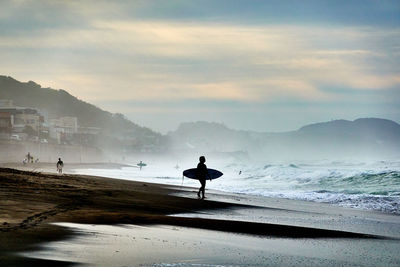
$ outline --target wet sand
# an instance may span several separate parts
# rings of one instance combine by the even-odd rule
[[[56,162],[46,162],[28,163],[26,164],[9,162],[11,163],[2,162],[0,164],[0,168],[10,168],[27,171],[36,172],[53,173],[57,173]],[[63,168],[63,173],[70,173],[80,169],[120,169],[124,167],[138,167],[127,164],[115,163],[110,162],[106,163],[102,162],[94,163],[69,163]]]
[[[400,250],[400,218],[394,215],[340,208],[322,204],[288,200],[251,197],[210,192],[205,202],[195,197],[195,189],[80,175],[59,175],[0,168],[0,261],[3,266],[67,265],[77,262],[108,266],[193,262],[197,264],[243,265],[250,264],[260,265],[293,264],[363,264],[377,262],[395,266],[400,264],[400,258],[395,251]],[[96,250],[96,242],[88,241],[87,249],[92,253],[84,254],[81,249],[70,253],[72,257],[47,257],[38,252],[45,245],[55,252],[62,253],[62,247],[58,241],[71,242],[70,252],[79,247],[79,243],[73,243],[88,233],[103,233],[102,249]],[[141,231],[129,231],[133,243],[116,249],[108,247],[113,243],[106,236],[121,236],[113,246],[120,246],[125,243],[121,229],[140,227]],[[112,259],[110,251],[123,250],[128,256]],[[208,254],[209,248],[199,246],[199,257],[195,257],[199,242],[211,243],[213,248]],[[137,249],[142,253],[133,258],[127,249],[133,245],[137,255]],[[365,257],[356,257],[360,247],[363,255],[373,257],[373,261],[364,261]],[[107,233],[99,225],[114,225]],[[146,249],[150,241],[158,250]],[[333,248],[346,246],[343,254]],[[98,259],[107,259],[108,264],[99,264]],[[74,225],[54,224],[60,222],[79,223]],[[336,257],[329,254],[329,247],[334,249]],[[320,247],[325,248],[318,253]]]
[[[77,233],[77,237],[65,241],[51,242],[42,247],[43,250],[22,254],[31,257],[52,260],[76,261],[97,266],[215,266],[221,267],[226,266],[397,266],[399,261],[398,253],[399,245],[386,240],[342,238],[284,238],[241,234],[194,228],[163,225],[100,225],[63,223],[62,226],[67,227]]]

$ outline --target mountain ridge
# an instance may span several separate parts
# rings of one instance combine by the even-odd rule
[[[186,123],[182,125],[174,132],[169,133],[173,145],[179,150],[190,150],[196,148],[203,151],[223,151],[228,152],[245,151],[258,157],[264,156],[279,158],[324,158],[332,156],[336,158],[345,157],[387,157],[400,156],[400,124],[390,120],[377,118],[360,118],[352,121],[346,120],[336,120],[312,124],[304,126],[295,131],[276,133],[232,130],[222,124],[202,122]]]
[[[0,98],[5,99],[13,100],[16,105],[38,108],[44,110],[48,111],[51,118],[55,118],[63,116],[71,116],[78,117],[78,121],[79,125],[84,126],[104,127],[105,124],[114,117],[128,124],[127,127],[133,127],[147,128],[145,127],[141,127],[129,120],[120,116],[123,114],[116,113],[114,114],[82,100],[72,95],[63,89],[44,88],[32,81],[29,81],[25,83],[8,76],[0,76]],[[96,113],[100,113],[100,116],[92,116]],[[63,101],[68,103],[64,105]],[[85,109],[83,113],[81,109]]]

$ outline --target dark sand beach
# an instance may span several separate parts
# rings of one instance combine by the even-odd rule
[[[163,185],[98,177],[66,174],[62,175],[19,170],[8,168],[0,168],[0,261],[2,266],[47,266],[72,265],[80,263],[108,266],[162,266],[170,264],[174,266],[190,266],[194,264],[233,266],[285,265],[300,266],[314,265],[373,266],[380,264],[387,266],[400,265],[400,221],[397,215],[335,207],[326,204],[280,199],[254,197],[209,191],[206,200],[198,200],[193,188]],[[63,249],[70,251],[63,254]]]

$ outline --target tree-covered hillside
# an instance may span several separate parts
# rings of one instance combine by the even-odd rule
[[[121,114],[114,114],[103,110],[89,103],[83,101],[63,90],[57,90],[50,88],[43,88],[38,84],[32,81],[24,83],[7,76],[0,76],[0,99],[6,99],[13,100],[15,105],[20,106],[31,107],[46,111],[50,119],[65,116],[77,117],[79,126],[90,127],[96,127],[100,128],[103,135],[115,138],[122,139],[126,138],[131,139],[135,139],[137,143],[159,143],[163,136],[147,128],[141,127],[127,119]]]

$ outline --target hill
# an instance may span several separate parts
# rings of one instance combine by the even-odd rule
[[[273,160],[295,159],[299,160],[303,159],[346,158],[363,158],[380,159],[391,158],[400,156],[400,125],[393,121],[376,118],[363,118],[352,121],[344,120],[338,120],[307,125],[296,131],[279,133],[259,133],[248,131],[239,131],[230,129],[221,124],[204,122],[188,123],[181,124],[176,131],[169,133],[174,149],[181,150],[197,150],[203,152],[217,151],[222,152],[244,151],[257,158]]]
[[[77,117],[79,126],[92,127],[100,127],[103,138],[100,142],[105,143],[110,143],[114,146],[116,140],[103,140],[111,138],[120,140],[125,139],[135,140],[136,147],[141,146],[147,146],[153,143],[161,143],[162,135],[144,127],[141,127],[127,119],[121,114],[114,114],[103,110],[89,103],[83,101],[63,90],[57,90],[50,88],[44,88],[32,81],[24,83],[7,76],[0,76],[0,99],[6,99],[13,100],[14,104],[18,106],[23,106],[37,108],[47,112],[50,119],[65,116]]]

